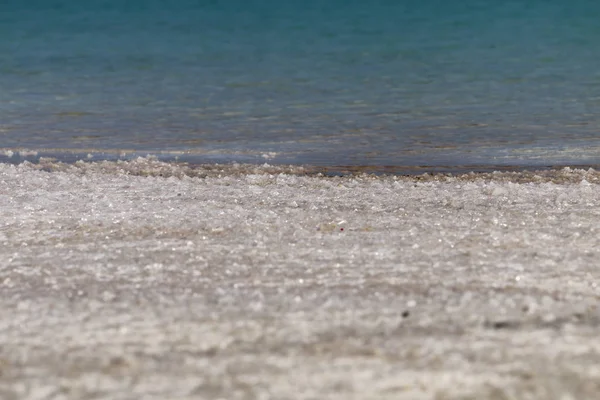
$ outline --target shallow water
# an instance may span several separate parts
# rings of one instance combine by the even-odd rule
[[[536,1],[495,4],[474,0],[451,4],[432,0],[397,2],[380,0],[373,3],[311,0],[306,2],[244,1],[219,2],[115,1],[76,2],[71,0],[2,4],[0,10],[0,149],[29,149],[47,154],[98,159],[154,154],[164,159],[182,158],[193,162],[224,161],[349,165],[455,166],[460,165],[526,166],[600,164],[600,149],[596,144],[598,128],[596,114],[600,104],[600,55],[594,46],[600,39],[600,4],[590,1]]]

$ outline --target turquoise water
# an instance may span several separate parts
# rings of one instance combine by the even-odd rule
[[[10,1],[0,3],[0,149],[45,151],[49,153],[71,152],[94,155],[95,159],[128,154],[156,154],[164,158],[179,157],[194,161],[255,161],[304,163],[320,165],[513,165],[600,164],[599,128],[600,94],[600,2],[544,0],[493,2],[480,0],[446,1],[268,1],[175,1],[160,0]]]

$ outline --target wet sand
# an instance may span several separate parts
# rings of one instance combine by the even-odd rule
[[[447,175],[325,177],[303,168],[241,165],[190,167],[143,159],[128,162],[0,164],[0,399],[195,399],[593,399],[600,389],[600,314],[598,310],[600,250],[600,174],[593,170],[564,169],[559,171]]]

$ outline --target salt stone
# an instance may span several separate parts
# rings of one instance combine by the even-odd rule
[[[234,165],[186,166],[142,158],[128,162],[81,162],[69,165],[43,160],[38,164],[0,165],[0,311],[0,372],[11,379],[0,380],[0,391],[10,398],[31,398],[52,393],[75,393],[80,387],[106,398],[161,397],[193,398],[202,391],[213,397],[301,398],[408,398],[536,398],[552,381],[554,398],[594,398],[599,361],[597,261],[600,257],[600,174],[592,169],[456,175],[324,177],[309,167]],[[106,354],[117,354],[128,362],[106,369]],[[135,382],[135,387],[125,387],[123,382]],[[188,388],[174,395],[173,388]]]

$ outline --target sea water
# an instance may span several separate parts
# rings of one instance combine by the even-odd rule
[[[325,165],[499,165],[520,166],[600,163],[599,129],[600,93],[600,2],[590,0],[452,1],[430,0],[328,0],[210,0],[87,0],[7,0],[0,4],[0,151],[5,160],[24,154],[82,154],[91,159],[153,154],[163,158],[196,161],[239,161]]]

